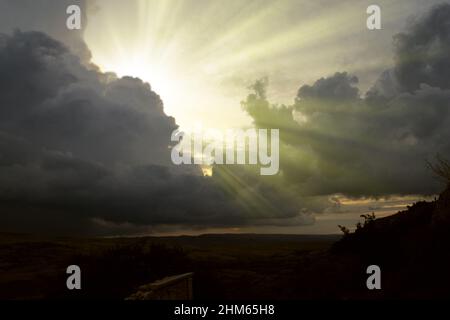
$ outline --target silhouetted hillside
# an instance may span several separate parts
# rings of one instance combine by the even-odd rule
[[[419,202],[394,215],[387,217],[370,221],[354,232],[346,235],[332,246],[330,253],[338,263],[344,256],[351,260],[346,264],[376,264],[381,267],[384,287],[380,293],[381,297],[398,298],[412,297],[417,298],[450,297],[450,276],[448,272],[450,265],[450,190],[448,187],[434,202]]]

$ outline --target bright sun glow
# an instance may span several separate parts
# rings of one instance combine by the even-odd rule
[[[218,75],[208,70],[208,63],[202,64],[206,59],[196,56],[207,43],[198,44],[193,37],[188,36],[188,24],[178,25],[176,21],[185,21],[177,16],[185,10],[185,1],[138,1],[129,3],[130,8],[122,11],[123,1],[96,2],[99,8],[89,8],[93,12],[85,36],[92,53],[92,60],[104,71],[114,72],[119,76],[129,76],[138,77],[149,83],[154,91],[161,96],[167,114],[176,117],[177,123],[183,128],[187,129],[195,123],[201,122],[207,127],[226,127],[231,123],[235,126],[248,125],[249,121],[239,108],[242,95],[227,95],[220,87]],[[223,110],[228,110],[227,114],[223,114]],[[190,31],[197,35],[195,30]],[[196,47],[192,48],[193,43]]]
[[[362,40],[354,42],[350,30],[359,30],[361,10],[352,4],[338,3],[317,10],[313,2],[295,1],[282,5],[277,1],[228,1],[225,11],[223,1],[171,0],[140,0],[136,1],[98,0],[89,4],[89,21],[85,34],[85,39],[92,53],[93,61],[104,71],[112,71],[120,76],[127,75],[137,77],[149,82],[154,91],[162,97],[167,114],[175,117],[182,128],[187,128],[200,121],[206,127],[225,128],[247,126],[251,124],[250,118],[241,110],[240,103],[248,93],[248,87],[254,80],[268,76],[270,84],[268,95],[274,101],[281,103],[291,103],[300,85],[326,75],[331,70],[361,71],[362,66],[368,66],[367,59],[353,59],[351,64],[337,60],[335,56],[345,56],[345,52],[360,52]],[[390,57],[377,54],[370,62],[370,68],[374,69],[390,61]]]
[[[177,81],[177,77],[172,75],[169,68],[164,66],[152,65],[149,59],[141,58],[131,60],[130,62],[126,59],[121,59],[109,61],[106,60],[101,63],[97,63],[101,66],[102,71],[111,71],[115,73],[120,77],[127,76],[137,77],[151,84],[152,90],[159,94],[165,103],[166,112],[172,113],[176,110],[170,110],[170,106],[178,102],[177,99],[173,99],[173,94],[174,90],[177,92],[183,92],[184,86]]]

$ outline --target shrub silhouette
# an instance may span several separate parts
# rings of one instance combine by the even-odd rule
[[[359,216],[365,219],[362,225],[359,221],[356,228],[359,229],[366,227],[370,225],[375,221],[376,217],[374,212],[370,213],[372,214],[363,214]]]
[[[350,230],[346,227],[341,225],[338,225],[339,228],[343,233],[345,237],[347,235],[350,234]]]
[[[371,226],[372,224],[376,219],[375,213],[370,213],[372,214],[363,214],[359,216],[362,218],[364,218],[364,222],[363,223],[359,222],[356,225],[356,231],[360,231],[367,227]],[[351,232],[347,227],[340,225],[338,225],[339,229],[343,232],[344,236],[344,237],[349,235]]]

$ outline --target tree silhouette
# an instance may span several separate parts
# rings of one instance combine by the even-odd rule
[[[449,161],[438,154],[437,156],[436,154],[436,159],[435,163],[432,163],[428,161],[427,160],[428,166],[431,169],[438,179],[443,180],[449,187],[450,183],[450,163]]]

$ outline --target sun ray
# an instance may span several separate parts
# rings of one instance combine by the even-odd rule
[[[127,75],[139,77],[148,82],[162,98],[168,114],[174,116],[184,128],[200,120],[208,126],[221,128],[251,125],[250,119],[240,108],[240,100],[245,97],[247,83],[263,76],[270,76],[271,90],[282,103],[291,103],[299,86],[329,74],[330,70],[344,70],[372,76],[390,64],[390,57],[371,54],[356,36],[364,26],[365,12],[364,4],[352,1],[324,6],[304,1],[271,1],[267,0],[239,1],[230,0],[226,5],[221,1],[185,0],[137,0],[126,2],[114,0],[97,0],[94,5],[100,8],[92,14],[85,35],[95,63],[104,71],[114,71],[120,76]],[[390,3],[384,5],[390,12],[399,12],[401,6]],[[372,59],[351,59],[349,53],[363,57],[370,54]],[[384,22],[388,24],[394,14],[389,13]]]
[[[331,41],[335,47],[339,31],[358,30],[354,25],[358,21],[354,16],[357,12],[343,8],[338,9],[348,13],[336,15],[337,7],[332,7],[323,14],[319,16],[315,16],[307,21],[301,21],[287,30],[283,33],[275,33],[267,39],[262,40],[249,41],[252,39],[245,39],[248,43],[241,47],[238,52],[231,56],[226,55],[213,63],[215,69],[225,69],[234,67],[237,65],[246,63],[250,60],[256,60],[263,56],[269,58],[278,55],[283,52],[287,52],[295,50],[301,54],[309,50],[314,50],[318,46]],[[350,36],[346,32],[345,37]]]
[[[246,209],[247,214],[256,218],[261,218],[268,217],[279,211],[272,203],[255,191],[254,187],[248,184],[248,182],[238,175],[238,171],[235,172],[230,166],[223,165],[225,166],[219,166],[213,167],[213,176],[216,175],[216,180],[220,182],[223,189],[234,195],[236,200],[242,207]],[[239,166],[240,170],[244,170],[243,172],[255,170],[255,168],[251,168],[247,166]]]

